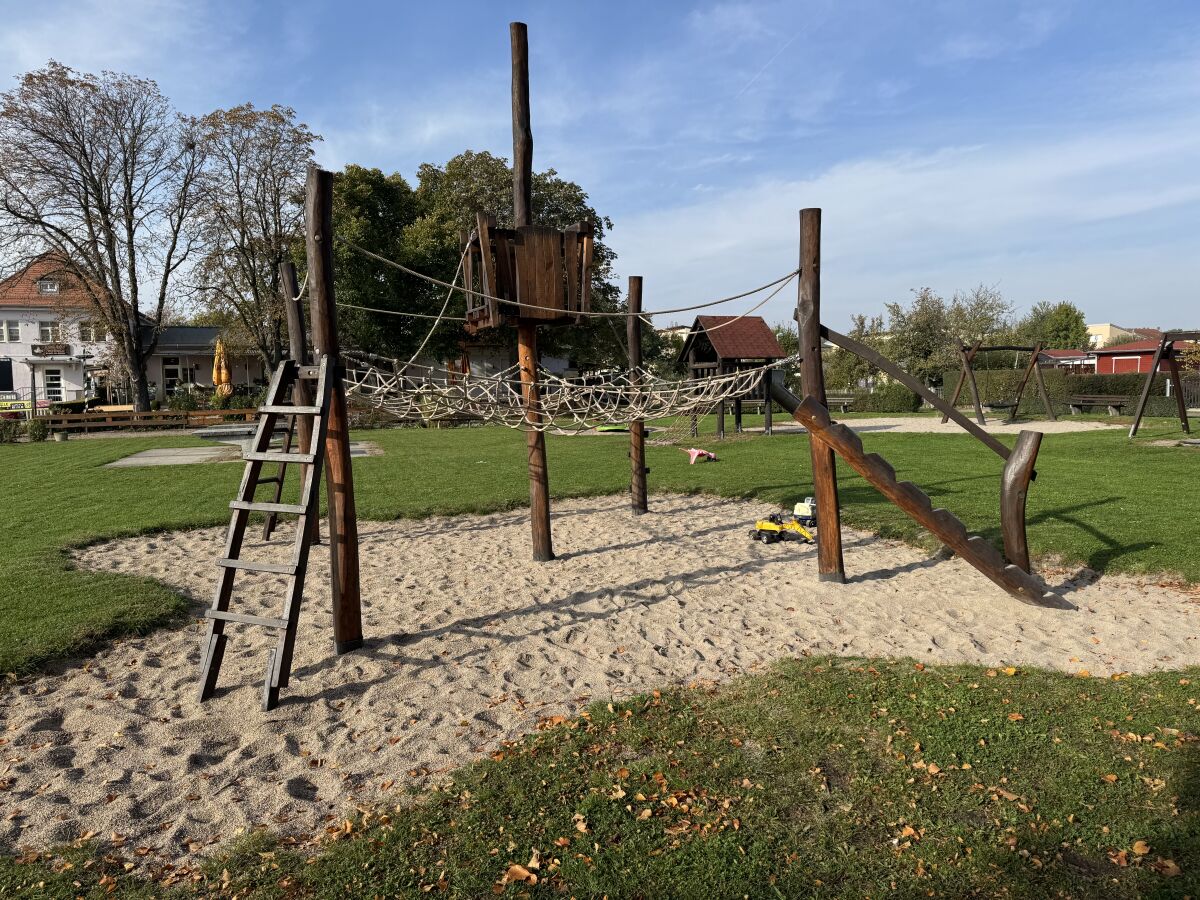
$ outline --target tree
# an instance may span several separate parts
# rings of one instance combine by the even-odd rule
[[[435,316],[444,308],[448,317],[461,317],[466,304],[462,292],[455,292],[446,303],[448,291],[359,253],[346,242],[446,282],[454,279],[462,254],[459,232],[475,228],[477,211],[495,213],[501,225],[512,226],[512,176],[506,159],[468,150],[442,165],[420,165],[416,190],[399,174],[350,165],[334,176],[334,232],[345,241],[334,242],[336,287],[339,302],[380,310]],[[515,347],[511,329],[499,328],[469,336],[458,322],[447,321],[435,328],[429,319],[346,308],[339,313],[339,328],[345,345],[406,361],[424,344],[422,355],[438,359],[457,357],[465,340]],[[612,251],[601,239],[612,223],[592,209],[582,188],[550,171],[533,174],[532,186],[534,222],[560,229],[584,219],[597,229],[591,285],[594,310],[620,309],[620,293],[612,282]],[[571,355],[593,365],[613,364],[626,358],[624,319],[588,320],[582,325],[544,330],[540,343],[544,353]],[[658,354],[657,338],[644,331],[649,357]]]
[[[914,290],[912,303],[907,307],[899,303],[886,303],[891,355],[910,374],[929,383],[935,383],[945,370],[957,364],[957,355],[954,351],[947,307],[944,300],[929,288]]]
[[[1016,331],[1021,341],[1032,344],[1041,341],[1045,347],[1053,349],[1086,349],[1090,347],[1085,315],[1082,310],[1068,302],[1054,303],[1043,301],[1034,304],[1027,315],[1016,325]]]
[[[839,390],[855,390],[871,384],[879,375],[879,369],[849,351],[838,348],[825,355],[824,370],[826,385]],[[848,336],[887,355],[886,336],[882,316],[870,316],[856,314],[851,317],[852,325]]]
[[[144,411],[151,406],[145,366],[155,347],[169,301],[176,295],[179,275],[194,251],[194,216],[203,157],[191,124],[176,114],[154,81],[119,73],[86,74],[52,61],[44,68],[21,75],[17,87],[0,95],[0,224],[10,247],[27,256],[51,251],[88,292],[99,315],[117,343],[133,388],[134,409]]]
[[[233,342],[253,348],[271,370],[284,358],[286,316],[280,281],[280,264],[301,245],[305,170],[313,156],[313,143],[320,138],[295,119],[295,110],[277,105],[261,111],[249,103],[226,110],[217,110],[193,123],[208,160],[200,184],[202,200],[198,217],[206,249],[196,272],[202,285],[200,293],[206,308],[231,312]]]

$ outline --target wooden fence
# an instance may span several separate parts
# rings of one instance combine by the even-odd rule
[[[163,410],[146,412],[116,411],[38,415],[37,420],[46,424],[52,432],[73,431],[87,433],[94,430],[115,429],[144,430],[149,429],[197,428],[234,422],[251,422],[256,420],[259,413],[255,407],[241,409],[179,411]]]

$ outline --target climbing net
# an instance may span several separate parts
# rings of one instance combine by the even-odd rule
[[[515,365],[491,374],[478,374],[384,359],[373,354],[349,351],[344,354],[347,392],[354,398],[403,421],[424,422],[473,420],[483,424],[498,424],[515,429],[577,434],[601,426],[708,413],[724,400],[760,395],[765,373],[795,363],[796,356],[727,374],[679,380],[665,380],[644,369],[602,372],[580,377],[562,377],[538,367],[539,395],[531,404],[524,401],[520,379],[520,367]]]

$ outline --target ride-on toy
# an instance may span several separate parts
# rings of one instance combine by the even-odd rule
[[[792,516],[786,519],[782,513],[773,514],[756,522],[755,527],[750,533],[751,537],[765,544],[769,544],[781,541],[799,541],[807,543],[815,542],[815,537],[809,529],[816,527],[815,503],[811,496],[795,505]]]

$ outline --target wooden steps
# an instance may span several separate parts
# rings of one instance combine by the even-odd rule
[[[1055,592],[1049,591],[1040,580],[1017,565],[1006,563],[999,551],[983,538],[969,534],[964,524],[948,510],[934,507],[929,497],[911,482],[897,482],[893,467],[877,454],[864,453],[860,437],[847,426],[832,422],[828,410],[809,395],[801,400],[781,386],[772,385],[772,394],[812,435],[830,447],[891,502],[932,533],[944,544],[1017,599],[1033,605],[1059,609],[1075,609],[1074,605]]]
[[[283,362],[273,375],[265,406],[261,407],[257,431],[248,450],[243,453],[246,466],[236,498],[230,503],[231,515],[224,556],[218,562],[220,572],[211,607],[204,612],[208,625],[201,670],[199,700],[203,702],[214,694],[227,640],[226,623],[270,628],[279,633],[278,644],[269,651],[262,693],[263,708],[269,710],[278,703],[279,690],[288,684],[310,549],[317,537],[320,486],[333,381],[326,357],[316,366],[298,366],[292,361]],[[281,514],[296,515],[297,521],[291,556],[285,563],[244,560],[240,556],[250,512],[264,512],[269,518],[264,538],[268,537],[275,517]],[[230,611],[235,579],[238,571],[287,576],[282,616],[274,617]],[[300,502],[280,502],[286,464],[301,464]],[[312,427],[301,432],[309,444],[302,453],[290,451],[296,422],[302,417],[310,418]],[[277,420],[288,416],[290,424],[282,453],[269,450]],[[315,379],[315,403],[285,404],[289,391],[294,399],[308,397],[302,381]],[[272,501],[255,501],[256,488],[266,484],[276,485]],[[277,475],[263,477],[262,466],[273,461],[282,464]]]

